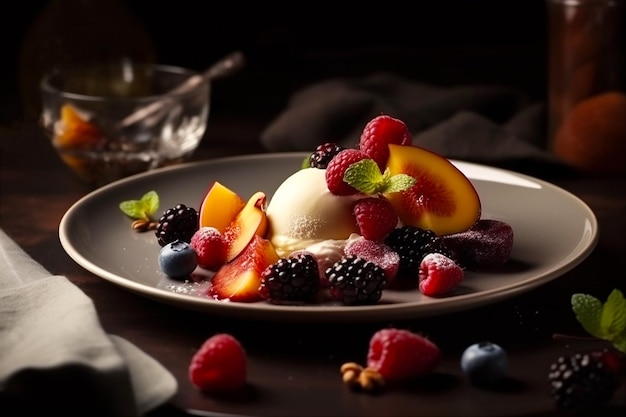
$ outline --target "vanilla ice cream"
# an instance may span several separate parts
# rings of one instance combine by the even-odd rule
[[[363,195],[341,196],[332,194],[327,188],[324,169],[312,168],[305,168],[296,172],[286,179],[277,189],[271,198],[266,211],[269,222],[269,238],[280,256],[285,256],[294,251],[303,249],[326,240],[345,240],[353,233],[360,233],[353,212],[353,203]]]

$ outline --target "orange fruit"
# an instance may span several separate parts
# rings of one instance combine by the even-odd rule
[[[597,95],[582,101],[567,115],[557,132],[554,141],[554,151],[557,156],[574,167],[584,172],[605,175],[626,174],[626,94],[616,91],[612,91]]]

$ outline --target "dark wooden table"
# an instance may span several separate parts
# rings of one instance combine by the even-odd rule
[[[595,211],[600,225],[599,243],[593,253],[573,270],[543,286],[515,298],[469,311],[424,319],[356,324],[280,324],[216,317],[173,307],[133,294],[98,277],[79,266],[64,252],[58,237],[59,221],[68,208],[91,189],[79,182],[58,159],[49,145],[34,126],[25,125],[3,132],[1,143],[1,228],[33,257],[52,273],[66,276],[93,299],[105,331],[127,339],[161,362],[178,380],[179,390],[170,403],[150,413],[155,416],[194,414],[204,415],[365,416],[428,416],[582,415],[557,411],[548,393],[547,378],[549,365],[560,355],[579,349],[605,346],[573,340],[565,341],[553,338],[554,333],[585,335],[575,319],[569,304],[571,294],[584,291],[604,300],[612,288],[619,288],[626,293],[625,271],[626,267],[626,203],[624,178],[558,178],[553,182],[580,197]],[[352,392],[342,382],[338,367],[347,360],[364,361],[369,339],[375,330],[391,325],[412,329],[430,335],[444,352],[444,361],[436,375],[422,382],[387,390],[379,395]],[[246,349],[249,362],[249,388],[235,398],[218,398],[201,395],[188,381],[187,370],[192,355],[205,339],[216,332],[228,332],[238,337]],[[224,117],[212,119],[207,137],[196,155],[195,160],[262,151],[256,139],[267,121]],[[462,350],[470,344],[482,340],[491,340],[504,346],[509,354],[509,378],[496,389],[479,388],[469,384],[460,370],[459,361]],[[623,384],[608,407],[595,411],[594,415],[626,415],[626,388]]]

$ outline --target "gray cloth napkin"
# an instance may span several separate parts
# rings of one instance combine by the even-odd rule
[[[35,410],[50,415],[56,414],[139,416],[169,400],[177,390],[176,378],[159,363],[125,339],[105,333],[100,324],[92,300],[65,277],[52,275],[20,248],[4,231],[0,229],[0,342],[0,405],[4,408],[20,414]]]
[[[351,147],[356,146],[365,124],[374,117],[383,113],[404,120],[413,136],[413,144],[427,148],[448,158],[531,171],[559,170],[570,171],[568,167],[546,150],[547,123],[545,104],[534,102],[522,92],[505,86],[473,85],[450,87],[438,87],[409,80],[395,74],[382,72],[359,78],[335,78],[321,81],[295,92],[287,104],[286,109],[261,133],[261,142],[268,151],[311,151],[322,142],[334,142]]]

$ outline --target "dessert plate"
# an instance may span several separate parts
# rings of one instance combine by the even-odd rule
[[[139,233],[130,229],[131,221],[118,208],[120,201],[138,199],[149,190],[155,190],[160,196],[159,213],[179,203],[198,208],[211,183],[217,180],[246,199],[257,191],[265,191],[269,198],[283,180],[298,169],[307,153],[275,153],[239,156],[186,164],[155,170],[117,181],[94,191],[77,201],[65,214],[60,222],[59,235],[63,248],[73,260],[90,272],[125,289],[160,302],[207,313],[247,319],[279,321],[371,321],[414,318],[451,313],[495,302],[526,292],[560,276],[573,268],[589,255],[597,243],[598,235],[597,219],[591,209],[576,196],[550,183],[511,171],[460,161],[452,161],[474,184],[481,198],[483,218],[501,220],[510,224],[515,232],[511,261],[500,269],[478,273],[467,272],[464,281],[449,295],[440,299],[424,296],[416,289],[401,291],[386,290],[379,304],[367,306],[345,306],[331,303],[311,305],[276,305],[265,302],[245,303],[219,301],[202,296],[202,290],[208,286],[208,281],[192,284],[171,280],[158,269],[159,246],[153,232]]]

